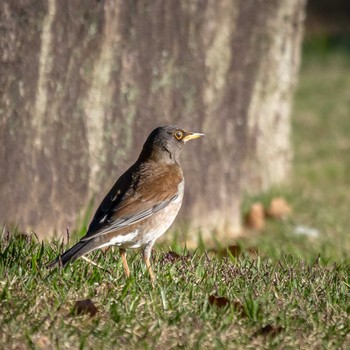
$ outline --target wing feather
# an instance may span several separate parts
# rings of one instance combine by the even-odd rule
[[[124,228],[130,225],[135,224],[150,217],[163,209],[178,198],[178,185],[183,181],[181,167],[168,166],[146,163],[138,166],[136,164],[119,178],[111,190],[107,195],[98,208],[90,225],[87,234],[80,241],[86,241]]]

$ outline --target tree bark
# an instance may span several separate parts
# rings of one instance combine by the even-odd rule
[[[242,191],[257,192],[285,180],[290,172],[292,152],[290,142],[290,110],[299,64],[305,6],[305,0],[257,0],[185,1],[157,0],[152,2],[107,0],[94,2],[83,0],[14,1],[4,0],[0,4],[1,100],[0,133],[2,144],[0,151],[0,221],[17,225],[24,230],[34,229],[42,238],[57,230],[60,235],[67,226],[74,226],[78,215],[85,211],[90,199],[94,199],[95,207],[116,179],[136,158],[148,133],[156,126],[170,123],[206,133],[206,139],[188,145],[182,156],[187,186],[181,218],[204,232],[214,230],[229,235],[240,230],[240,203]]]

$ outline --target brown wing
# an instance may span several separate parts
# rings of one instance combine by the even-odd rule
[[[126,227],[141,221],[160,211],[172,202],[178,197],[178,186],[182,180],[182,172],[179,166],[173,165],[158,164],[153,163],[143,163],[139,165],[134,165],[131,169],[121,176],[100,205],[90,225],[88,232],[82,241],[88,240]]]

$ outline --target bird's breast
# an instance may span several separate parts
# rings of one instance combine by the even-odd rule
[[[183,195],[183,191],[175,200],[165,208],[148,219],[147,222],[142,225],[140,231],[136,240],[132,246],[128,246],[131,248],[138,248],[147,245],[147,244],[156,240],[166,232],[170,227],[174,221],[181,207]]]

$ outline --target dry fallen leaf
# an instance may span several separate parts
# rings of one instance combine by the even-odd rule
[[[269,324],[263,327],[253,334],[253,337],[259,336],[259,335],[275,337],[276,336],[284,330],[284,328],[280,326],[274,326]]]
[[[90,314],[90,317],[92,317],[97,313],[97,309],[91,299],[86,299],[84,300],[76,301],[73,311],[76,315]]]
[[[263,205],[259,202],[253,203],[246,218],[246,226],[254,230],[259,231],[263,230],[265,226],[265,214]]]
[[[273,199],[272,200],[269,207],[266,212],[268,216],[278,219],[284,218],[290,214],[292,210],[290,206],[284,198],[280,197],[277,197]]]
[[[244,317],[248,316],[247,315],[245,310],[244,307],[240,301],[235,301],[232,303],[233,307],[237,313]]]
[[[228,306],[230,303],[229,299],[228,299],[225,297],[217,297],[213,295],[210,295],[208,299],[209,303],[209,305],[214,306],[218,306],[216,307],[222,308]]]

